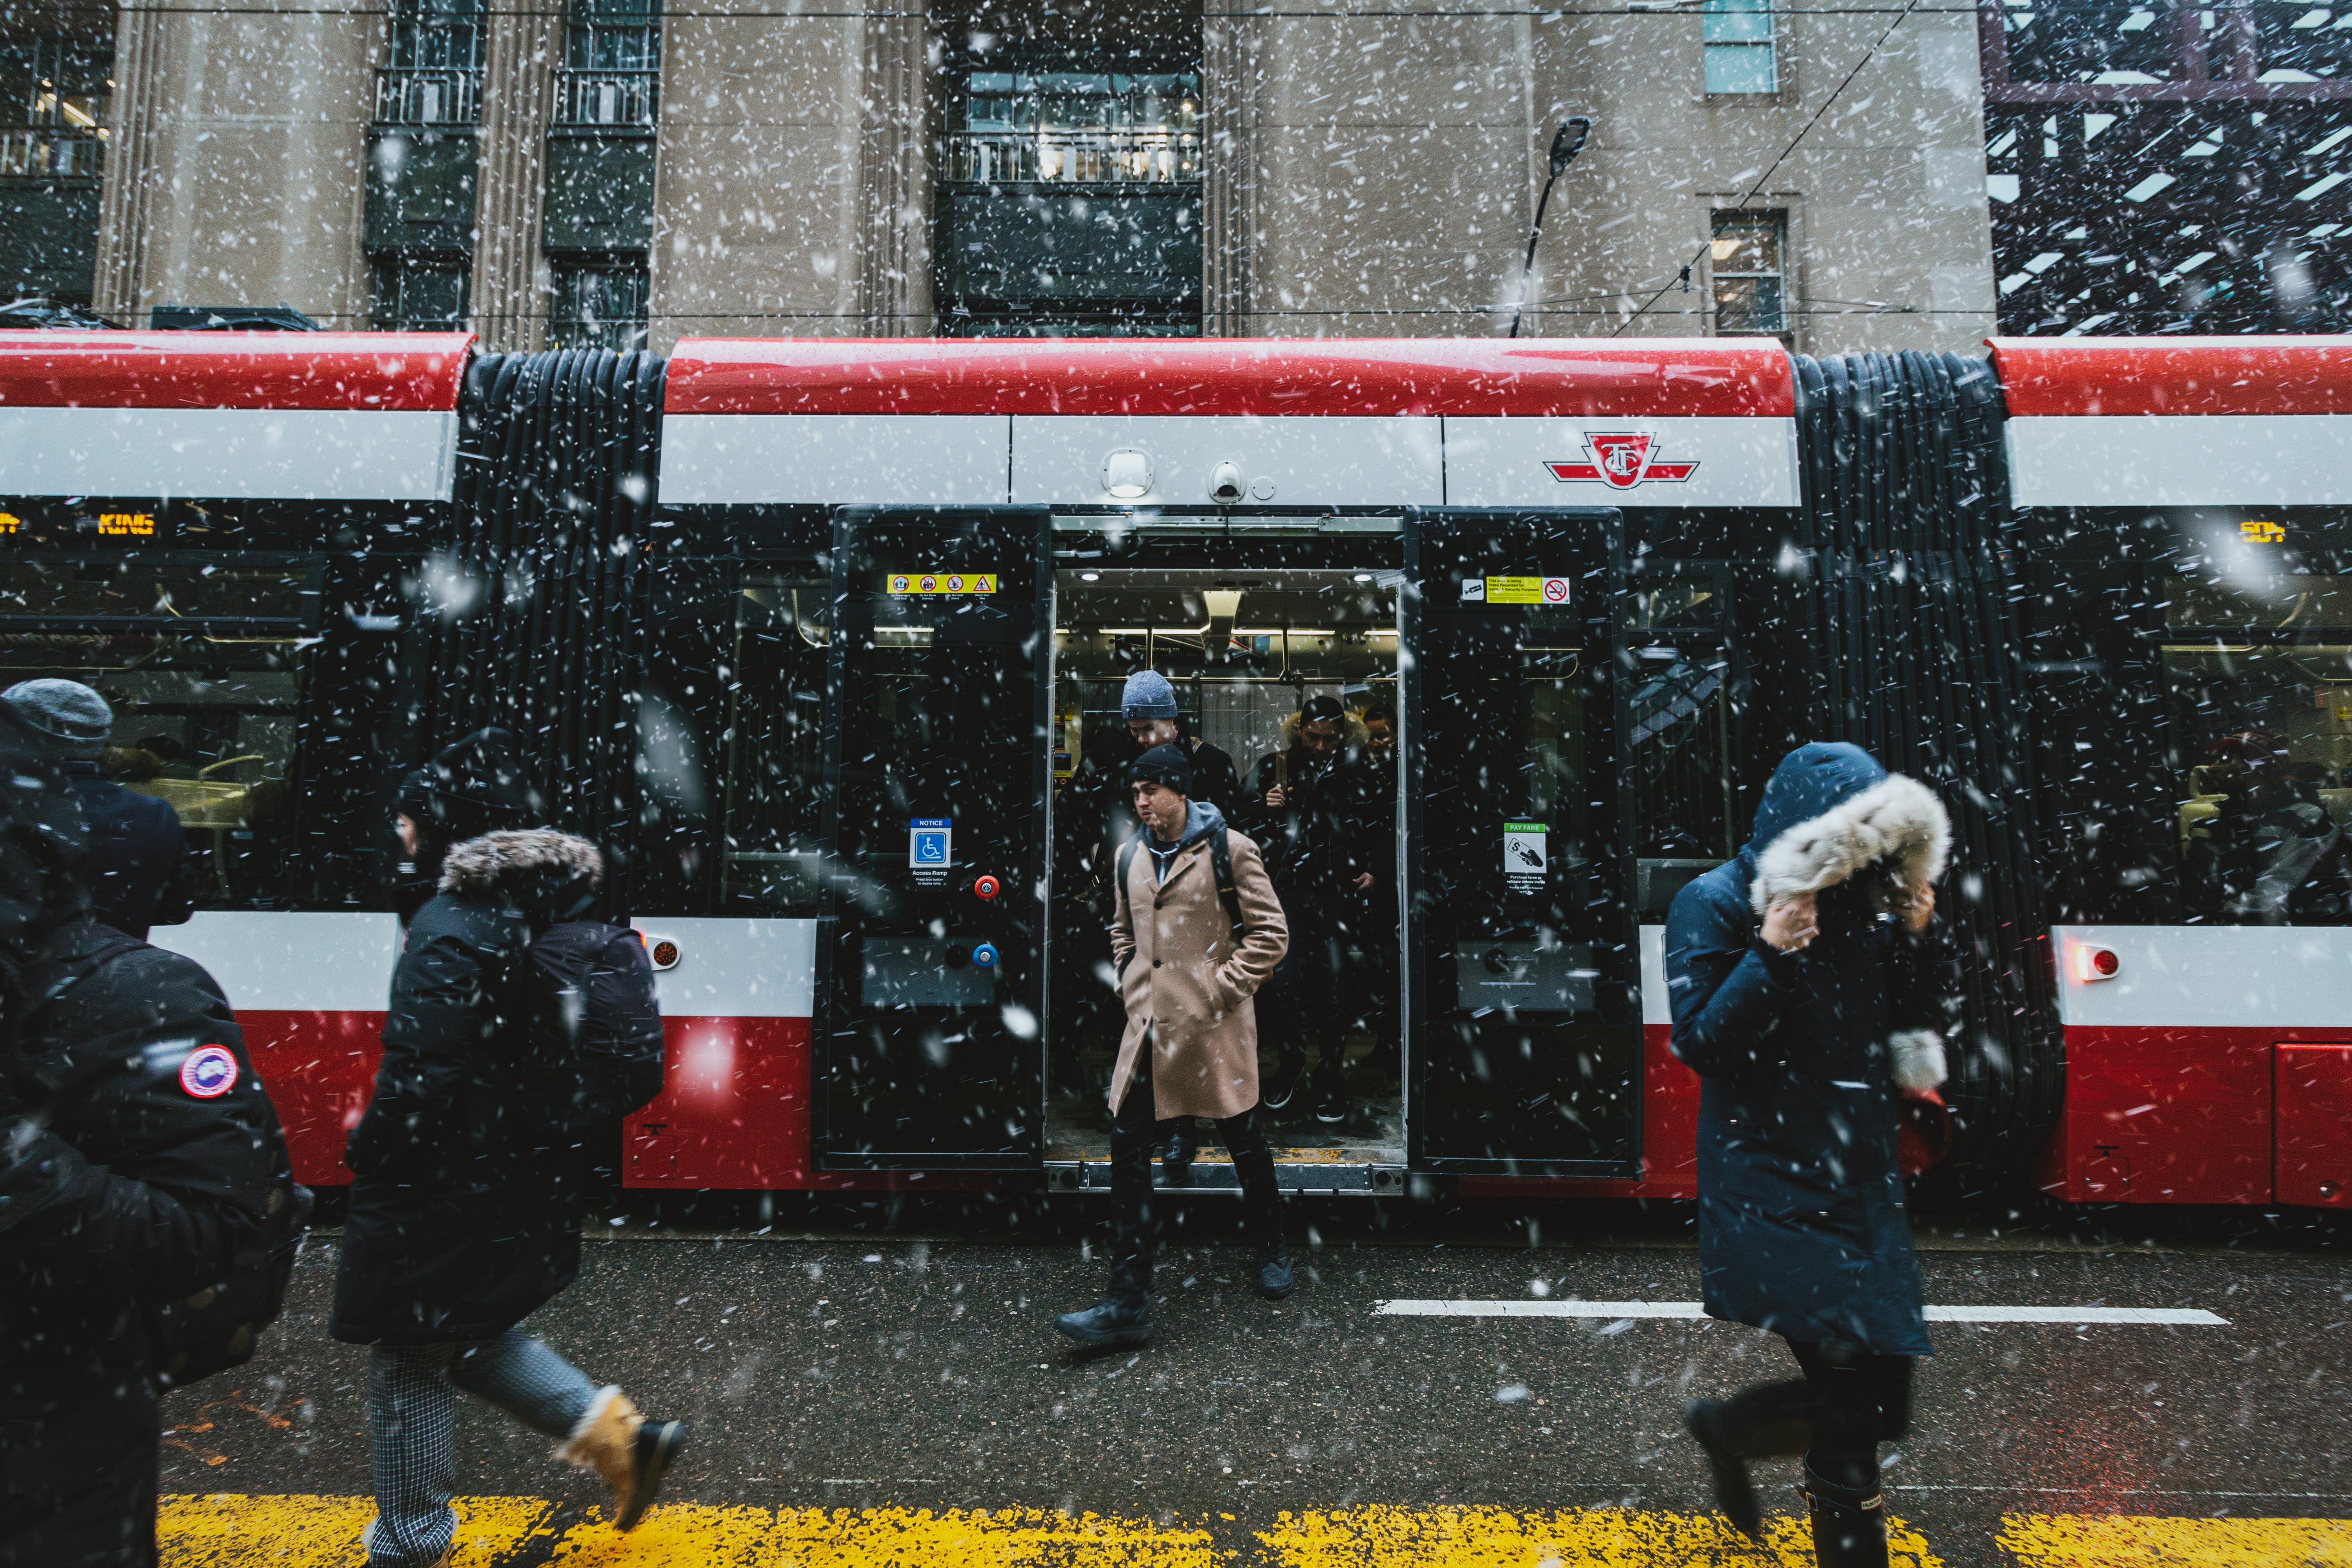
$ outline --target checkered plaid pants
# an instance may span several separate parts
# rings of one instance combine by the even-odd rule
[[[449,1506],[455,1482],[454,1428],[456,1393],[459,1389],[492,1404],[530,1428],[557,1440],[569,1438],[598,1393],[598,1386],[547,1346],[517,1328],[487,1341],[423,1346],[378,1346],[372,1352],[368,1383],[373,1480],[379,1512],[365,1532],[369,1568],[431,1568],[450,1545],[457,1520]]]

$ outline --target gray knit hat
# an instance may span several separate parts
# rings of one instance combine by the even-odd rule
[[[40,679],[19,683],[0,693],[0,700],[12,704],[27,725],[43,734],[61,756],[72,760],[97,761],[106,746],[114,719],[110,707],[98,692],[82,683],[62,679]]]
[[[1145,669],[1131,674],[1126,681],[1122,697],[1123,718],[1128,721],[1147,720],[1173,720],[1179,716],[1175,690],[1166,678],[1155,671]]]

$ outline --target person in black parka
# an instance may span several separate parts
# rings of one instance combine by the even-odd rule
[[[159,1445],[157,1313],[228,1281],[241,1254],[262,1245],[274,1194],[290,1181],[280,1128],[219,986],[194,962],[108,930],[89,916],[79,874],[84,831],[68,782],[50,766],[40,742],[0,701],[0,1564],[7,1568],[89,1568],[154,1564]]]
[[[1913,1358],[1930,1352],[1897,1156],[1902,1099],[1931,1099],[1944,1077],[1944,1041],[1957,1008],[1950,946],[1931,916],[1950,837],[1947,813],[1931,792],[1845,743],[1815,743],[1791,752],[1767,784],[1751,841],[1736,858],[1683,888],[1669,910],[1665,940],[1674,1052],[1703,1079],[1697,1151],[1702,1292],[1708,1314],[1782,1335],[1805,1376],[1687,1407],[1685,1423],[1714,1467],[1718,1504],[1751,1537],[1762,1524],[1746,1461],[1802,1452],[1817,1554],[1823,1568],[1882,1568],[1887,1560],[1876,1448],[1906,1427]]]
[[[617,1388],[599,1386],[518,1325],[572,1282],[579,1271],[583,1163],[552,1088],[567,1075],[562,1036],[549,1016],[553,996],[528,956],[535,937],[592,904],[603,861],[593,844],[542,826],[504,731],[486,729],[448,748],[402,791],[401,831],[417,865],[438,866],[438,890],[410,920],[393,984],[373,1100],[350,1138],[351,1187],[331,1328],[337,1340],[370,1345],[369,1406],[377,1515],[367,1532],[370,1568],[427,1568],[444,1559],[454,1534],[453,1389],[464,1388],[559,1442],[557,1457],[596,1472],[614,1491],[615,1523],[627,1530],[643,1515],[684,1434],[682,1423],[645,1421]]]
[[[27,724],[42,733],[76,795],[88,830],[89,849],[80,871],[98,921],[143,941],[152,926],[185,923],[193,912],[198,874],[178,815],[167,801],[136,792],[102,773],[100,764],[115,719],[111,708],[96,690],[79,682],[57,678],[20,682],[0,694]]]

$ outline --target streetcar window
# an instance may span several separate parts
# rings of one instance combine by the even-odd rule
[[[2169,587],[2163,658],[2171,710],[2177,807],[2171,832],[2178,848],[2183,915],[2193,921],[2224,923],[2352,924],[2352,580],[2307,574],[2254,579],[2177,579]]]
[[[831,585],[803,571],[747,569],[735,601],[731,668],[724,684],[726,709],[717,747],[722,773],[720,906],[728,913],[801,917],[817,913],[820,900],[824,698],[828,630],[824,619]]]
[[[1737,801],[1731,741],[1730,661],[1724,650],[1726,598],[1716,577],[1701,576],[1645,581],[1631,595],[1634,626],[1656,637],[1677,637],[1636,646],[1628,699],[1628,766],[1634,781],[1637,905],[1643,918],[1663,918],[1679,888],[1736,853]]]
[[[109,561],[0,564],[0,687],[43,677],[74,679],[99,690],[113,710],[114,722],[100,767],[129,788],[172,804],[202,865],[200,908],[282,907],[292,895],[297,743],[303,698],[302,617],[310,574],[299,567],[154,566]]]

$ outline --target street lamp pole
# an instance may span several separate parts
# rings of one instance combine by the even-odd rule
[[[1560,123],[1549,151],[1549,173],[1538,200],[1523,270],[1522,285],[1508,337],[1516,339],[1531,288],[1533,265],[1540,237],[1544,216],[1553,184],[1575,159],[1587,139],[1591,122],[1588,117],[1574,116]]]

